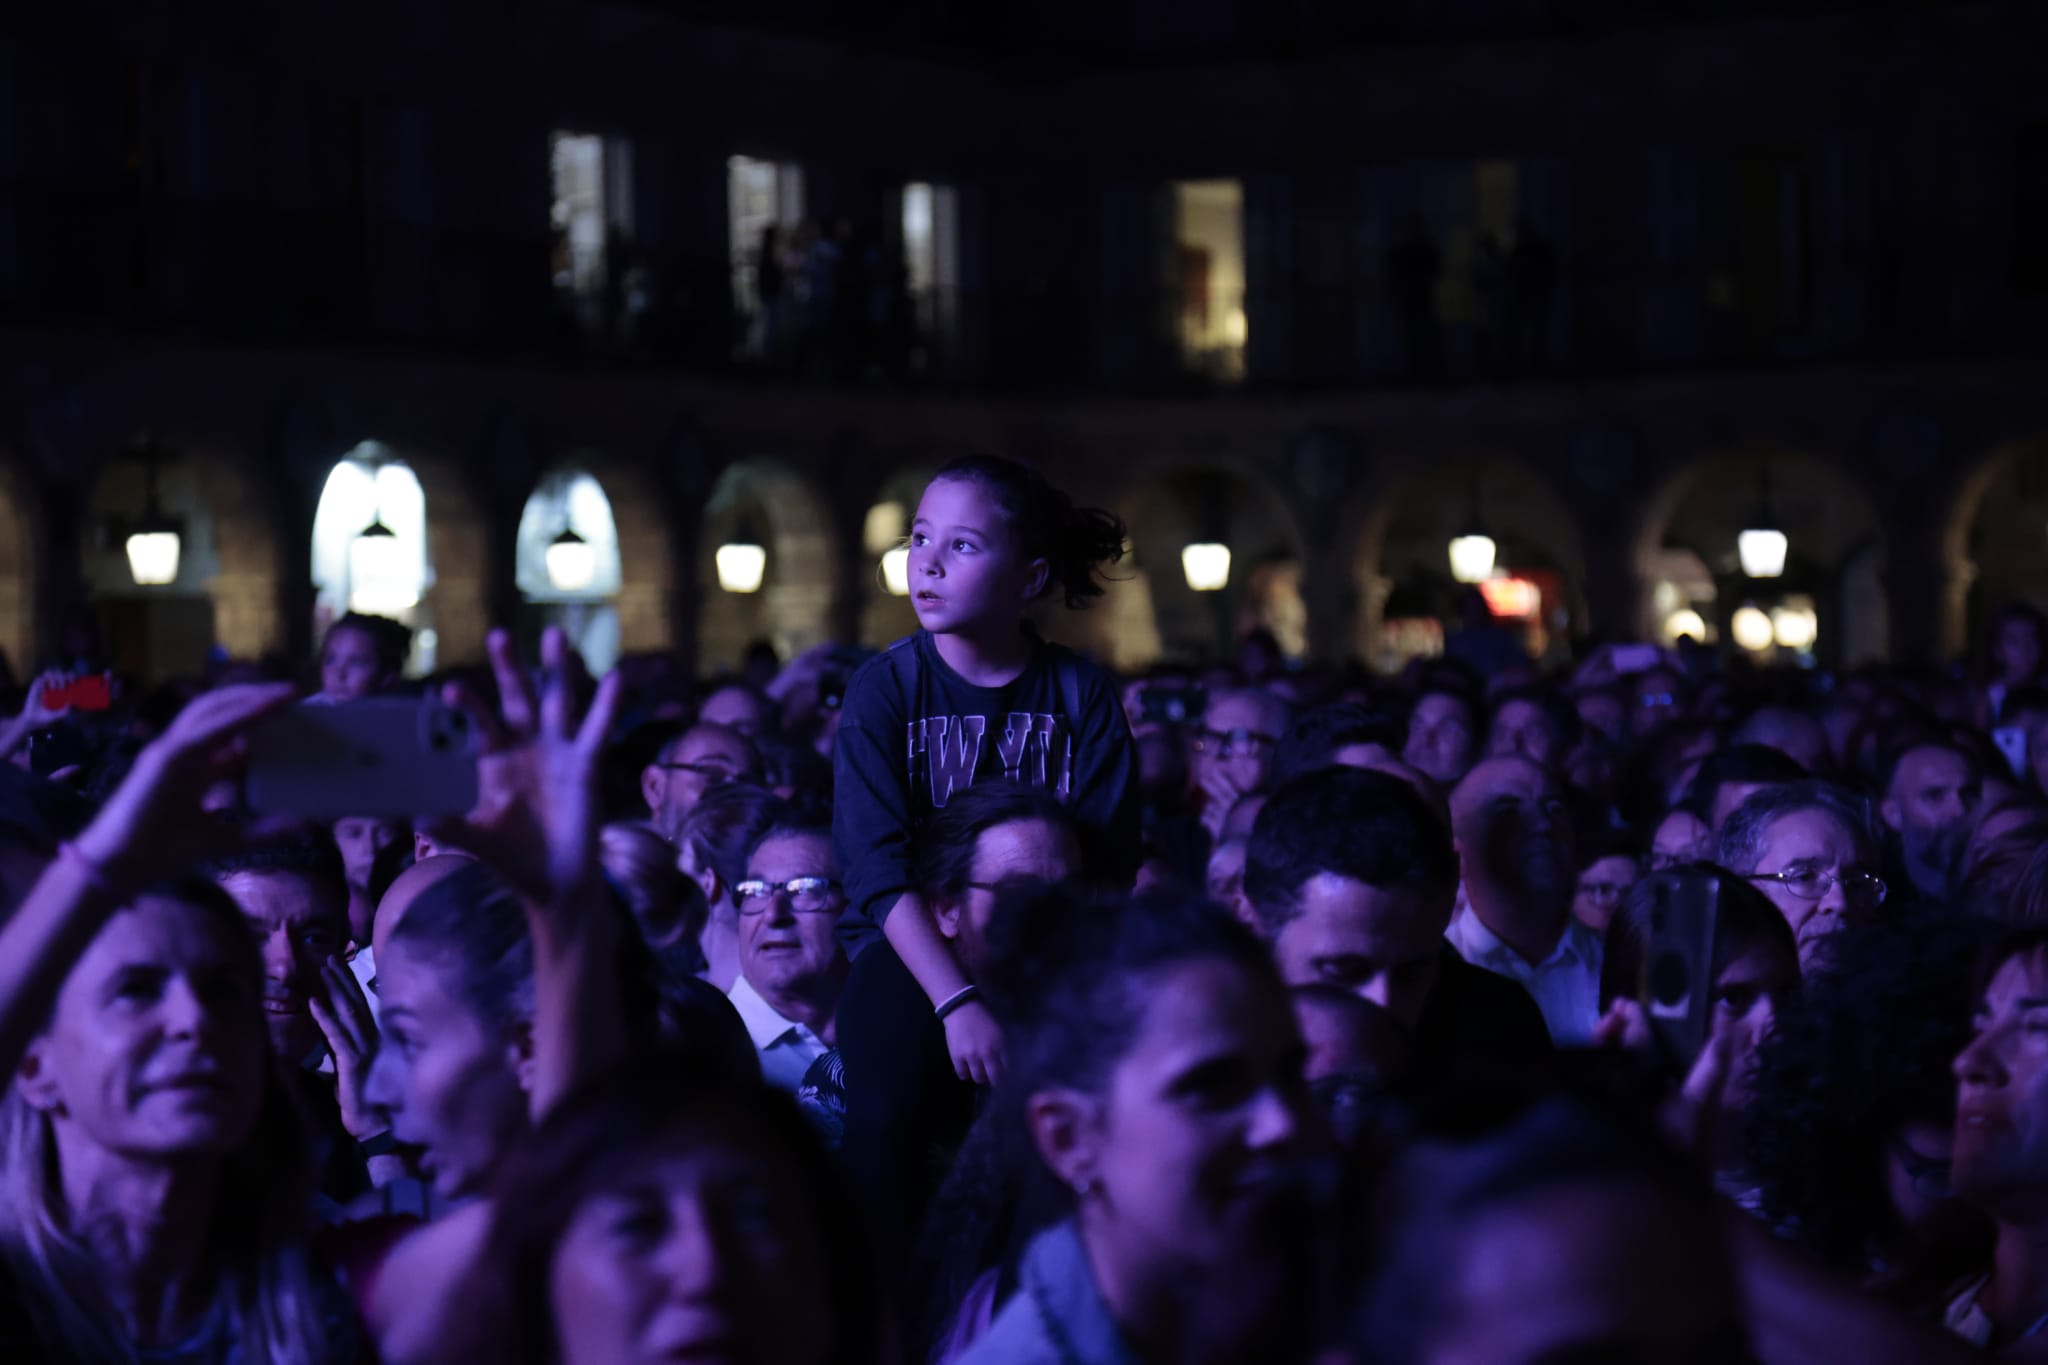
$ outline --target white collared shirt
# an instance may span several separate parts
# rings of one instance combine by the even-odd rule
[[[1602,939],[1574,917],[1567,916],[1567,926],[1555,949],[1542,963],[1532,964],[1490,931],[1469,906],[1457,912],[1445,937],[1467,962],[1516,981],[1528,991],[1543,1016],[1554,1043],[1560,1047],[1583,1045],[1588,1041],[1599,1016],[1599,981],[1603,955]]]
[[[812,1064],[830,1048],[806,1025],[784,1018],[756,991],[742,971],[728,995],[758,1052],[765,1081],[795,1094]]]

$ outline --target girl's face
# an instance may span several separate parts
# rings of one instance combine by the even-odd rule
[[[363,629],[333,629],[329,634],[322,657],[321,673],[323,693],[337,701],[357,700],[370,696],[384,680],[374,640]]]
[[[808,1365],[828,1359],[834,1338],[824,1240],[792,1159],[738,1113],[692,1119],[623,1161],[585,1198],[564,1229],[550,1264],[548,1288],[562,1365],[631,1365],[687,1359]]]
[[[29,1046],[15,1080],[27,1102],[50,1115],[66,1161],[96,1150],[132,1161],[229,1155],[249,1139],[260,1109],[268,1055],[259,976],[249,947],[234,940],[234,926],[193,906],[151,897],[110,919],[65,979],[47,1030]]]
[[[1274,980],[1228,961],[1209,959],[1163,969],[1144,990],[1144,1015],[1131,1048],[1113,1069],[1100,1096],[1065,1092],[1074,1123],[1063,1151],[1059,1135],[1039,1127],[1040,1147],[1068,1185],[1080,1192],[1083,1231],[1127,1273],[1194,1271],[1205,1284],[1234,1284],[1254,1300],[1271,1292],[1286,1260],[1282,1250],[1300,1237],[1296,1175],[1320,1135],[1303,1074],[1306,1054],[1287,996]]]
[[[393,1137],[421,1149],[420,1168],[444,1197],[460,1198],[476,1191],[527,1123],[527,1100],[520,1072],[525,1058],[524,1039],[504,1037],[451,990],[439,955],[397,937],[377,956],[381,1038],[366,1087],[366,1099],[391,1113]]]
[[[1776,1011],[1798,993],[1801,978],[1797,956],[1785,954],[1779,945],[1765,940],[1732,957],[1715,977],[1712,1029],[1732,1034],[1733,1044],[1720,1098],[1722,1109],[1737,1113],[1746,1106],[1757,1053],[1774,1024]]]
[[[921,625],[939,635],[1013,626],[1045,580],[1047,566],[1043,560],[1022,560],[1013,547],[1006,518],[981,485],[971,480],[942,478],[928,485],[910,529],[908,573],[913,605]]]

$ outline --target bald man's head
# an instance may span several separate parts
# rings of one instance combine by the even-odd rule
[[[373,924],[372,939],[373,952],[380,955],[393,930],[408,908],[426,890],[465,868],[475,866],[476,859],[460,854],[444,854],[421,859],[396,877],[378,905]]]
[[[1454,789],[1451,799],[1453,833],[1469,895],[1478,896],[1497,893],[1536,911],[1568,906],[1575,885],[1570,820],[1557,783],[1545,768],[1517,755],[1483,759]]]

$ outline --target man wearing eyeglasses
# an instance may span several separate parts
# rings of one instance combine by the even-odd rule
[[[762,770],[758,754],[746,737],[719,724],[699,724],[681,733],[662,748],[655,761],[647,765],[641,775],[641,790],[655,828],[675,844],[686,817],[709,790],[735,779],[759,780]]]
[[[1213,842],[1221,839],[1223,823],[1241,797],[1265,790],[1276,750],[1290,723],[1289,707],[1282,698],[1257,688],[1217,694],[1209,703],[1194,737],[1193,765],[1202,822]]]
[[[1826,781],[1808,780],[1766,787],[1749,796],[1729,817],[1718,836],[1717,857],[1721,865],[1751,881],[1775,903],[1795,934],[1803,967],[1810,963],[1815,946],[1833,929],[1860,914],[1874,913],[1886,898],[1888,886],[1875,872],[1877,859],[1861,799]]]
[[[756,846],[735,892],[738,907],[740,975],[729,995],[759,1054],[765,1080],[794,1094],[815,1062],[835,1045],[835,1015],[850,964],[839,944],[835,925],[846,903],[828,829],[786,828],[771,831]]]

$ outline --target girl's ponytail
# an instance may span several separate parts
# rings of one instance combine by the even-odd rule
[[[982,455],[955,459],[940,470],[934,479],[967,479],[982,487],[1001,510],[1019,550],[1028,558],[1045,558],[1050,566],[1045,595],[1058,594],[1068,608],[1079,608],[1104,595],[1099,568],[1120,561],[1126,552],[1127,528],[1119,517],[1105,509],[1075,507],[1067,495],[1052,486],[1037,469],[1002,457]]]

